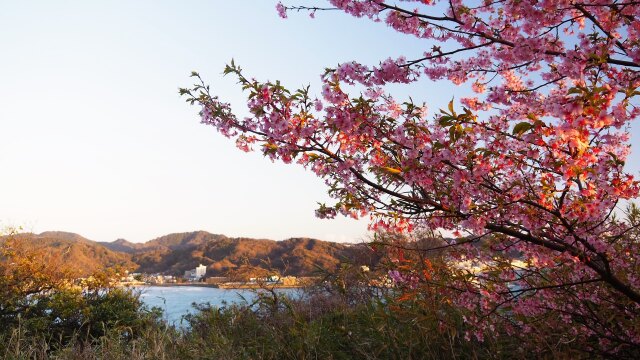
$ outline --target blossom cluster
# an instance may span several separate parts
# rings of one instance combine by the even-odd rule
[[[202,105],[202,122],[217,128],[223,135],[235,138],[239,147],[247,152],[257,144],[270,159],[299,163],[324,179],[336,204],[320,206],[318,216],[371,217],[371,228],[404,231],[419,228],[446,230],[460,236],[450,242],[465,242],[451,256],[458,259],[471,258],[490,267],[497,267],[491,287],[480,281],[469,286],[477,289],[456,297],[462,306],[489,311],[509,302],[512,313],[532,318],[554,311],[582,324],[571,331],[639,345],[640,327],[594,329],[595,323],[584,324],[592,302],[623,319],[640,315],[640,265],[628,255],[640,252],[640,242],[630,235],[631,225],[615,218],[616,206],[622,201],[638,198],[640,183],[623,170],[629,151],[629,126],[640,114],[637,102],[640,92],[640,3],[597,0],[573,1],[482,1],[467,5],[462,1],[401,1],[410,8],[379,0],[329,0],[333,6],[353,16],[384,22],[397,31],[438,45],[425,50],[423,59],[389,58],[373,66],[350,61],[324,72],[321,99],[311,95],[308,88],[291,92],[279,84],[247,79],[236,65],[228,66],[225,72],[235,74],[249,94],[248,107],[252,115],[243,119],[236,118],[228,105],[199,87],[185,92]],[[426,104],[398,101],[385,91],[385,84],[411,84],[423,77],[469,85],[476,94],[431,115]],[[526,268],[515,268],[495,258],[504,258],[507,251],[526,261]],[[465,240],[489,238],[492,246],[482,251]],[[388,274],[399,282],[408,282],[407,274],[396,272]],[[580,302],[572,302],[556,288],[568,289]],[[277,12],[284,18],[289,8],[279,2]],[[531,330],[525,322],[515,323],[523,331]],[[365,89],[354,97],[349,88]],[[547,279],[550,272],[556,274],[552,282]]]

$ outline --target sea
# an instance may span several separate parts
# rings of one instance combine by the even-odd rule
[[[213,306],[220,307],[232,304],[250,304],[257,298],[256,290],[246,289],[223,289],[210,287],[194,286],[137,286],[132,289],[140,294],[140,298],[147,307],[157,307],[163,310],[164,319],[169,323],[178,326],[185,326],[183,319],[184,314],[195,313],[194,304],[209,304]],[[277,292],[285,294],[289,296],[299,296],[301,290],[295,289],[277,289]]]

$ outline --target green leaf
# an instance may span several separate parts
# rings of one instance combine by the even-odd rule
[[[512,133],[515,135],[519,135],[524,133],[530,130],[534,127],[531,123],[527,122],[519,122],[514,128]]]
[[[439,122],[440,126],[449,126],[453,124],[453,117],[448,115],[447,115],[440,117]]]
[[[458,124],[459,125],[451,126],[449,129],[449,133],[451,141],[455,143],[458,139],[459,140],[464,131],[463,127],[462,126]]]
[[[581,89],[577,87],[573,87],[569,89],[567,93],[570,94],[578,94],[582,93],[582,89]]]

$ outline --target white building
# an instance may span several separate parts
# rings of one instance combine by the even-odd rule
[[[193,270],[189,270],[184,272],[184,278],[190,281],[198,281],[202,279],[206,274],[207,267],[201,264],[200,264]]]
[[[206,275],[207,267],[201,264],[198,265],[195,270],[196,276],[198,279],[198,280],[202,278]]]

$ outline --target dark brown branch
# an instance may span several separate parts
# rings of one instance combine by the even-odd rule
[[[561,244],[536,237],[530,234],[526,234],[508,227],[496,224],[487,224],[484,228],[500,233],[520,239],[533,244],[542,246],[546,248],[560,252],[567,252],[573,256],[577,257],[586,265],[601,276],[602,280],[622,294],[626,296],[633,301],[640,304],[640,294],[629,285],[624,283],[610,272],[605,269],[598,263],[593,261],[575,248],[565,244]]]

